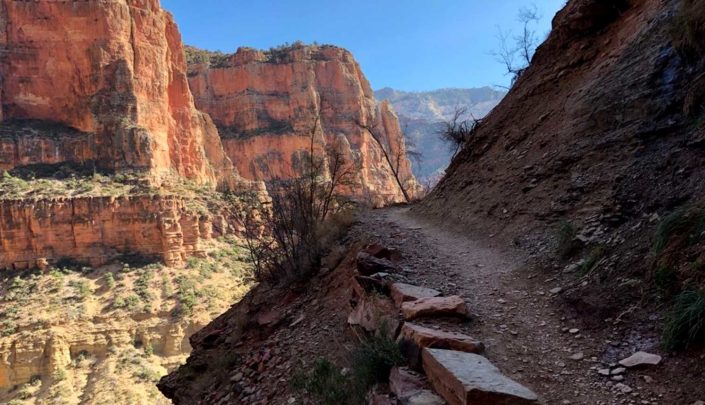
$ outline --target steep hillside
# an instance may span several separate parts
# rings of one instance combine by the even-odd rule
[[[388,100],[397,112],[402,129],[406,137],[415,145],[415,149],[422,153],[420,161],[413,166],[414,175],[425,182],[432,181],[440,176],[449,164],[451,157],[450,147],[439,139],[438,133],[443,123],[451,119],[457,108],[463,108],[467,111],[461,118],[466,119],[481,119],[499,103],[506,93],[489,87],[466,89],[442,89],[425,92],[408,92],[387,88],[375,91],[375,95],[378,100]]]
[[[652,296],[659,278],[675,281],[676,289],[701,284],[701,234],[695,227],[699,217],[678,208],[700,203],[705,195],[705,163],[701,149],[704,135],[702,94],[704,68],[699,40],[705,15],[693,1],[638,0],[614,2],[595,0],[573,0],[555,17],[549,38],[537,51],[529,68],[475,133],[436,189],[416,211],[468,226],[478,227],[488,234],[505,239],[544,260],[556,257],[555,267],[564,268],[567,258],[576,263],[566,268],[571,287],[564,296],[581,310],[602,317],[625,309],[616,303]],[[688,232],[696,232],[687,244],[683,242]]]
[[[396,115],[387,103],[377,105],[372,91],[358,64],[348,51],[334,46],[307,46],[297,45],[264,51],[242,48],[232,56],[189,48],[189,82],[198,108],[210,114],[219,129],[226,152],[244,177],[255,180],[284,180],[297,176],[303,168],[302,158],[310,149],[311,137],[314,132],[316,148],[323,150],[334,146],[344,153],[346,161],[356,166],[357,175],[350,193],[356,197],[368,199],[376,205],[402,201],[403,197],[384,157],[380,144],[388,151],[407,189],[413,190],[417,187],[405,151],[404,142]],[[373,128],[379,143],[362,126]]]

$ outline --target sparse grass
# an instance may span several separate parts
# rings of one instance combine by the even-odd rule
[[[294,389],[305,392],[317,401],[315,402],[324,405],[358,405],[364,403],[364,395],[352,379],[342,373],[340,369],[328,360],[324,358],[319,358],[314,364],[312,370],[308,373],[300,372],[294,375],[291,381],[291,385]]]
[[[691,347],[705,343],[705,292],[693,289],[681,292],[676,298],[674,306],[666,322],[663,338],[663,343],[664,347],[670,350],[676,350],[687,349]]]
[[[578,268],[578,274],[582,276],[590,272],[605,255],[607,250],[602,246],[597,246],[591,250],[589,255],[585,258]]]
[[[653,249],[654,253],[658,255],[662,253],[670,244],[681,244],[687,246],[693,245],[701,241],[705,240],[705,210],[702,205],[692,205],[678,208],[667,216],[659,223],[654,236]]]
[[[559,222],[556,228],[556,255],[561,259],[566,259],[572,254],[573,254],[577,246],[575,239],[577,233],[577,229],[570,221],[563,221]]]
[[[325,358],[318,359],[309,373],[299,372],[291,380],[292,387],[298,390],[306,392],[320,403],[326,405],[355,405],[364,403],[366,394],[371,386],[375,384],[388,382],[389,375],[392,368],[404,364],[404,359],[398,344],[385,332],[368,338],[352,353],[352,370],[344,375],[341,370]]]
[[[374,384],[387,382],[391,369],[395,366],[402,365],[405,360],[398,343],[390,337],[385,328],[381,328],[380,333],[365,340],[353,353],[353,372],[356,378],[367,388]]]

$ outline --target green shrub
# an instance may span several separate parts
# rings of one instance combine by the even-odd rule
[[[674,350],[687,349],[695,345],[705,343],[705,291],[691,290],[682,291],[676,298],[674,306],[666,322],[663,338],[663,343],[664,347],[670,350]]]
[[[398,343],[386,333],[385,328],[381,328],[381,333],[367,339],[354,351],[352,356],[354,377],[367,389],[374,384],[387,382],[391,369],[395,366],[404,364],[404,357]]]
[[[659,224],[656,230],[653,245],[653,249],[656,254],[661,254],[668,245],[672,243],[681,243],[687,245],[693,245],[705,239],[705,209],[699,205],[688,206],[680,207],[665,217]]]
[[[110,290],[114,288],[116,283],[115,284],[115,279],[113,274],[112,273],[108,273],[103,277],[105,278],[105,282],[106,288]]]
[[[677,273],[670,267],[662,266],[654,273],[654,282],[658,290],[664,293],[669,293],[673,291],[676,287],[678,283]]]
[[[564,259],[569,257],[575,250],[577,246],[575,239],[577,232],[577,228],[573,224],[568,221],[561,221],[556,228],[556,253],[559,258]]]
[[[607,250],[602,246],[597,246],[591,250],[590,254],[585,258],[578,268],[578,274],[582,276],[590,272],[605,255]]]

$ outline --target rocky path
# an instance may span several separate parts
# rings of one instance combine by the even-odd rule
[[[420,322],[426,326],[466,334],[483,342],[486,347],[485,355],[508,376],[534,390],[544,404],[651,404],[666,403],[664,393],[654,379],[660,367],[636,370],[619,368],[617,362],[639,350],[653,347],[653,342],[610,342],[610,329],[584,330],[579,320],[559,309],[560,288],[557,281],[523,267],[524,260],[519,254],[494,246],[490,237],[476,240],[469,238],[482,231],[467,230],[460,233],[412,216],[406,208],[393,208],[373,212],[363,220],[362,226],[371,242],[399,249],[403,256],[401,264],[409,283],[438,290],[445,295],[461,295],[466,301],[474,318],[471,322],[437,321]]]

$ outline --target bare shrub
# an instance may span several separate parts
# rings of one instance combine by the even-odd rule
[[[300,177],[290,180],[275,182],[270,188],[271,204],[265,206],[253,200],[249,203],[260,208],[240,215],[245,231],[246,244],[255,269],[255,275],[261,281],[275,282],[307,278],[317,269],[322,255],[345,231],[352,222],[350,218],[351,202],[342,196],[341,189],[350,185],[356,170],[356,163],[349,161],[341,143],[335,142],[327,148],[322,148],[315,144],[319,128],[319,121],[317,117],[310,134],[310,148]]]
[[[456,107],[452,118],[444,123],[438,134],[442,141],[448,144],[452,153],[452,158],[454,158],[463,148],[472,137],[482,121],[473,117],[470,119],[464,119],[464,117],[467,113],[467,109],[463,107]]]
[[[414,157],[420,160],[420,154],[414,151],[408,152],[406,146],[404,136],[397,137],[393,142],[389,137],[383,136],[378,124],[370,125],[357,121],[357,125],[368,133],[381,149],[384,158],[406,202],[410,202],[412,200],[409,188],[409,184],[413,179],[401,173],[402,166],[407,156]]]
[[[522,25],[522,32],[518,35],[512,37],[510,33],[505,31],[498,27],[498,32],[497,37],[499,41],[499,49],[492,53],[496,58],[498,62],[503,64],[508,74],[512,75],[512,85],[519,78],[530,64],[539,40],[535,30],[530,27],[538,23],[541,18],[535,5],[531,7],[526,7],[519,10],[517,19]]]

